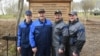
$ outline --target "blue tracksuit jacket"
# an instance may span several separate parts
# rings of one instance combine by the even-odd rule
[[[25,21],[25,20],[19,24],[18,29],[17,38],[18,36],[17,43],[17,47],[22,47],[26,48],[30,46],[29,39],[30,27],[32,24],[32,20],[28,25]]]
[[[48,47],[51,46],[51,40],[52,36],[51,38],[52,34],[52,24],[50,20],[46,19],[45,22],[41,22],[38,18],[37,20],[35,20],[31,27],[30,36],[30,43],[32,48],[37,47],[41,47],[45,46],[43,47],[48,46]]]

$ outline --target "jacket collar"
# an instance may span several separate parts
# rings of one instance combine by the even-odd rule
[[[41,24],[43,24],[47,23],[47,21],[46,18],[44,22],[39,19],[38,19]]]
[[[58,24],[64,20],[62,19],[56,22],[54,23],[57,24]]]
[[[72,21],[74,22],[69,21],[69,24],[73,24],[71,25],[78,23],[76,22],[80,22],[79,21],[78,17],[77,20]]]
[[[28,23],[26,22],[26,18],[24,21],[25,25],[27,25],[28,26],[32,24],[32,20]]]

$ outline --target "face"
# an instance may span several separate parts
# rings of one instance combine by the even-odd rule
[[[41,20],[45,19],[45,13],[39,13],[38,16],[39,16]]]
[[[62,15],[60,14],[55,14],[55,21],[58,21],[62,19]]]
[[[25,15],[25,17],[26,21],[30,21],[32,18],[32,16],[30,15]]]
[[[69,21],[73,22],[74,21],[78,18],[77,17],[76,15],[69,15]]]

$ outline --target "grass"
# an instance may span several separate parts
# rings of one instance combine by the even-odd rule
[[[94,20],[98,19],[96,20],[100,19],[100,15],[94,16],[96,15],[90,15],[90,13],[87,13],[87,16],[88,20],[94,19]],[[78,13],[79,18],[85,19],[84,18],[86,19],[85,15],[83,14],[85,13]]]
[[[10,14],[6,15],[0,15],[0,19],[16,19],[17,17],[17,16]],[[100,19],[100,15],[94,16],[96,15],[91,15],[88,13],[87,12],[88,20],[94,19],[98,19],[96,20]],[[78,14],[79,18],[85,19],[87,18],[83,15],[85,14],[81,12],[79,13]],[[23,19],[25,17],[22,15],[21,19]]]
[[[13,15],[0,15],[0,19],[8,19],[15,18]]]
[[[14,15],[8,14],[10,15],[0,15],[0,19],[13,19],[18,18],[16,17],[18,16]],[[23,19],[23,16],[22,17]]]
[[[100,17],[100,15],[94,16],[96,15],[90,15],[90,13],[87,13],[87,16],[90,17]],[[77,14],[80,15],[78,16],[84,17],[84,13],[81,12]]]

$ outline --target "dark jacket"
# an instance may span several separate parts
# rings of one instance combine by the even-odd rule
[[[53,39],[52,42],[52,46],[56,48],[59,47],[60,49],[64,49],[64,46],[62,44],[62,38],[66,37],[67,35],[67,31],[68,31],[66,23],[65,24],[63,20],[61,20],[59,21],[54,23],[53,26],[53,32],[52,36],[53,34],[52,39]]]
[[[45,22],[41,22],[38,18],[37,21],[36,19],[32,25],[30,35],[30,43],[32,48],[37,47],[46,47],[44,46],[50,47],[51,46],[51,42],[52,28],[52,24],[50,20],[46,19]]]
[[[86,40],[85,37],[86,39],[85,33],[85,29],[84,25],[80,22],[79,22],[78,18],[76,21],[72,22],[69,21],[68,26],[68,37],[67,38],[63,38],[63,43],[64,45],[69,44],[69,46],[74,46],[75,47],[74,50],[76,51],[78,51],[76,50],[81,51],[82,48]],[[67,43],[65,42],[68,41]]]
[[[24,21],[19,24],[18,28],[18,32],[17,35],[18,33],[17,37],[18,35],[17,46],[20,47],[25,47],[26,48],[30,46],[29,41],[29,37],[30,27],[32,23],[32,21],[29,22],[31,23],[26,23],[25,19]]]

